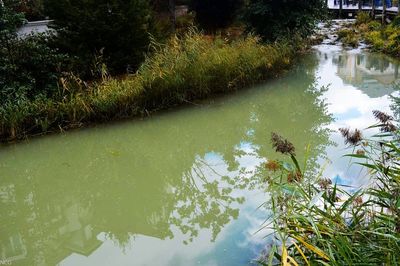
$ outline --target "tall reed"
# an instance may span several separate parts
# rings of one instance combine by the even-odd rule
[[[379,111],[373,111],[379,122],[373,126],[381,129],[381,133],[370,139],[363,138],[361,131],[345,129],[341,131],[347,143],[354,147],[354,154],[346,155],[359,161],[360,165],[367,168],[372,183],[369,187],[357,190],[334,183],[329,179],[323,178],[323,171],[314,173],[307,170],[307,164],[301,167],[291,152],[291,163],[270,161],[266,164],[271,173],[267,179],[269,184],[268,190],[271,194],[270,206],[273,214],[269,224],[274,230],[274,244],[268,256],[261,260],[261,265],[400,265],[400,138],[392,117]],[[272,140],[278,151],[282,152],[290,145],[280,137],[274,135]]]
[[[190,30],[181,37],[173,36],[166,45],[152,43],[152,52],[146,59],[137,73],[119,77],[110,77],[105,72],[101,80],[90,83],[86,83],[73,76],[60,81],[60,95],[57,99],[39,98],[35,100],[18,103],[12,103],[0,107],[0,139],[4,141],[12,139],[22,138],[28,135],[77,127],[93,122],[106,121],[131,116],[147,114],[152,111],[206,97],[213,94],[236,90],[277,75],[290,66],[297,51],[298,46],[282,42],[271,45],[263,45],[258,38],[252,35],[233,41],[227,40],[217,36],[205,36],[195,30]]]

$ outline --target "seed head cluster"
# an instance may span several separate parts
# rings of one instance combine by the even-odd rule
[[[345,144],[349,144],[354,146],[358,145],[361,141],[363,137],[361,132],[358,128],[353,131],[348,128],[340,128],[339,130],[344,138],[345,138]]]
[[[373,113],[374,117],[380,122],[382,123],[381,128],[380,127],[381,132],[393,132],[397,131],[397,128],[393,123],[394,118],[391,116],[383,112],[378,110],[374,110]]]
[[[276,133],[272,133],[271,135],[271,139],[272,145],[275,149],[276,151],[286,155],[288,154],[294,156],[295,156],[295,148],[293,144],[286,139]]]

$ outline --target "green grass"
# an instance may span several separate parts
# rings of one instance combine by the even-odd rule
[[[213,94],[236,90],[275,76],[281,73],[290,66],[299,47],[289,43],[279,43],[271,45],[263,45],[256,36],[249,36],[232,41],[219,37],[205,36],[193,30],[180,37],[174,37],[165,45],[152,43],[153,52],[146,59],[136,74],[119,77],[110,77],[104,71],[102,80],[90,83],[86,83],[73,76],[61,80],[59,97],[56,99],[38,98],[31,101],[10,102],[0,107],[0,139],[3,141],[23,138],[30,135],[62,130],[83,126],[90,123],[107,121],[120,118],[147,114],[150,112],[207,97]]]

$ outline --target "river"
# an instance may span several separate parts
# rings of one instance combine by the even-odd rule
[[[377,109],[391,113],[389,94],[395,93],[393,84],[398,78],[398,63],[382,55],[370,54],[361,50],[345,50],[333,45],[319,45],[283,77],[245,90],[161,113],[145,119],[133,119],[55,135],[33,138],[22,143],[0,146],[0,264],[23,265],[60,265],[65,266],[96,265],[124,266],[133,265],[230,265],[251,265],[269,245],[266,236],[270,233],[267,228],[259,231],[269,211],[257,207],[267,200],[263,178],[266,174],[263,165],[267,159],[282,158],[271,149],[270,138],[271,132],[277,132],[292,141],[296,147],[299,158],[304,158],[304,148],[310,145],[311,151],[308,157],[313,162],[313,167],[326,166],[325,176],[339,183],[355,187],[363,186],[367,182],[362,171],[341,156],[347,151],[337,129],[342,127],[365,128],[375,122],[371,111]]]

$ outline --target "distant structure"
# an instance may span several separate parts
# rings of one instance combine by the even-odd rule
[[[44,21],[39,21],[29,22],[20,27],[17,32],[18,36],[22,37],[29,35],[29,34],[42,33],[48,32],[50,30],[49,25],[52,21],[50,20],[42,20]]]
[[[350,18],[355,17],[356,13],[362,11],[367,11],[372,13],[370,14],[374,17],[381,14],[383,22],[388,17],[393,17],[399,14],[400,1],[397,2],[397,6],[393,6],[392,0],[326,0],[327,5],[329,10],[335,13],[340,18]]]

